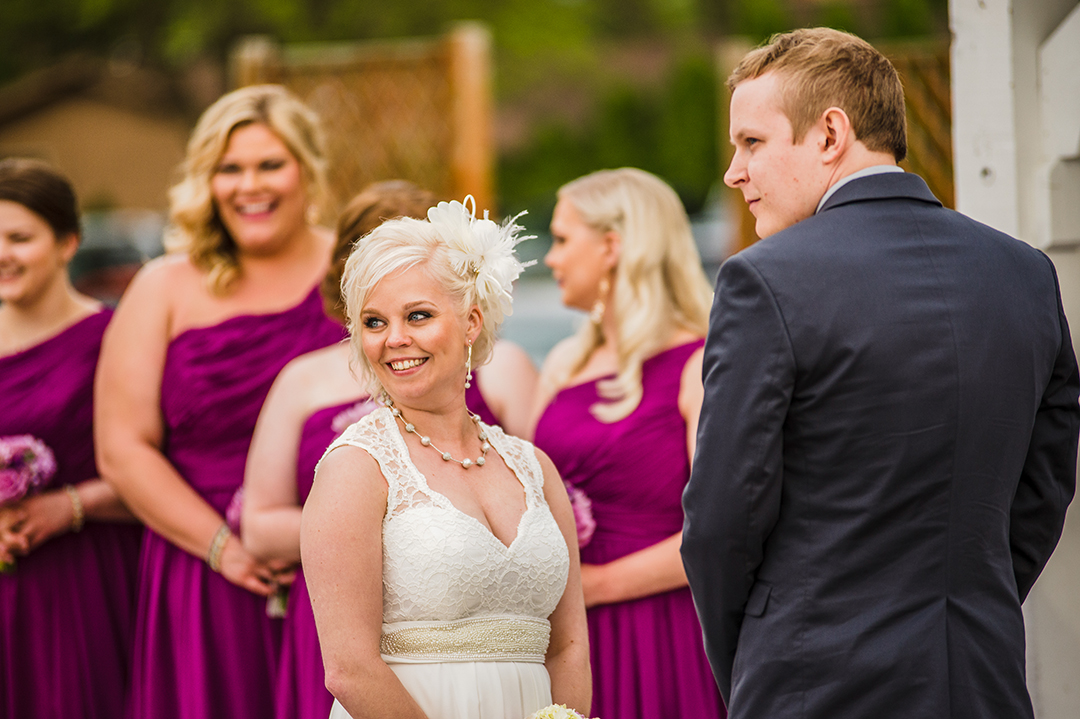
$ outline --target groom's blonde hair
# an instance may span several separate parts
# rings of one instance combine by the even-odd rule
[[[898,73],[888,59],[867,42],[851,34],[828,28],[807,28],[773,36],[768,43],[749,52],[729,76],[726,87],[732,91],[742,82],[774,72],[780,80],[782,110],[791,124],[795,144],[800,143],[810,128],[829,107],[839,107],[848,115],[856,138],[871,151],[892,153],[898,163],[907,155],[906,119],[903,89]]]

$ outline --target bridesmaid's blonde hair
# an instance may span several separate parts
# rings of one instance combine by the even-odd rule
[[[221,220],[211,194],[211,179],[234,131],[241,127],[252,124],[263,124],[278,136],[300,164],[308,203],[321,210],[327,196],[326,160],[317,116],[289,91],[278,85],[256,85],[242,88],[222,96],[202,114],[189,140],[185,159],[181,166],[182,179],[170,189],[170,224],[163,241],[168,252],[186,252],[192,263],[207,274],[207,283],[214,294],[225,295],[240,276],[240,268],[236,245]]]
[[[642,367],[644,360],[662,350],[676,329],[683,329],[703,336],[707,331],[712,289],[703,269],[683,205],[674,190],[656,176],[633,167],[595,172],[566,184],[557,191],[558,199],[570,202],[587,225],[600,232],[614,231],[621,239],[620,254],[614,274],[610,306],[614,311],[618,370],[615,378],[600,381],[598,388],[605,401],[593,405],[592,413],[603,422],[616,422],[632,413],[642,398]],[[586,322],[576,334],[563,366],[557,368],[554,377],[557,386],[564,386],[604,341],[600,324]]]

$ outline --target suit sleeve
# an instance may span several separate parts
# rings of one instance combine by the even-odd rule
[[[735,255],[722,265],[711,315],[703,363],[704,398],[691,477],[683,497],[685,524],[681,552],[705,638],[706,652],[725,702],[730,700],[733,663],[747,599],[763,557],[763,547],[778,518],[783,474],[783,426],[793,391],[795,366],[787,330],[771,290],[753,265],[741,255]]]
[[[1061,536],[1067,507],[1074,494],[1076,481],[1077,441],[1080,430],[1080,378],[1069,329],[1057,290],[1057,310],[1060,329],[1060,347],[1050,379],[1046,387],[1036,414],[1027,456],[1011,508],[1010,521],[1010,543],[1019,599],[1023,601],[1048,560]],[[1054,273],[1054,282],[1057,289],[1057,277]]]

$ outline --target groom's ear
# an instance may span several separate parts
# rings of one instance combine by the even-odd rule
[[[823,164],[832,164],[841,159],[851,145],[856,140],[852,127],[850,119],[844,110],[835,106],[827,109],[823,112],[817,124],[817,128],[820,132],[818,144]]]

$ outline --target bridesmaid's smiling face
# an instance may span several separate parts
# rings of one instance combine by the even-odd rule
[[[395,402],[408,406],[423,406],[441,398],[443,393],[463,395],[466,370],[467,343],[478,335],[482,322],[480,311],[473,305],[463,318],[458,314],[455,300],[430,273],[424,264],[391,273],[378,282],[368,295],[360,314],[361,346],[374,374]]]
[[[58,282],[62,282],[67,265],[75,253],[78,243],[77,236],[71,235],[58,239],[50,226],[44,219],[20,203],[0,199],[0,302],[30,307]]]
[[[307,227],[305,218],[307,202],[301,166],[296,158],[279,137],[266,125],[255,123],[239,127],[232,132],[225,151],[211,177],[211,191],[216,209],[229,234],[243,253],[260,254],[276,251]]]

